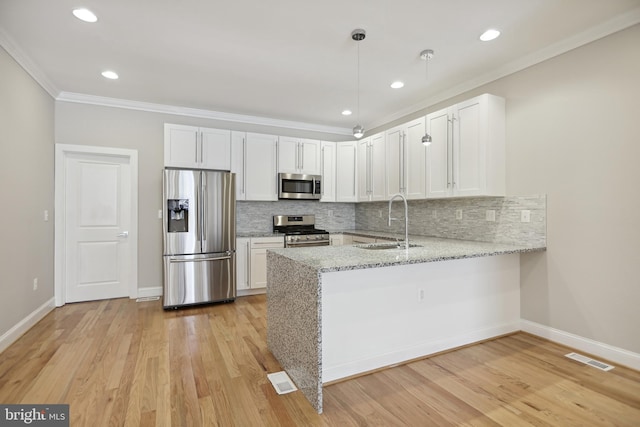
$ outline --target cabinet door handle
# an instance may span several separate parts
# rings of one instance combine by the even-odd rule
[[[450,188],[451,184],[450,162],[449,150],[450,151],[449,147],[450,143],[452,146],[453,142],[454,141],[450,137],[449,128],[451,123],[451,127],[453,130],[452,123],[452,119],[450,119],[447,115],[447,131],[446,144],[447,162],[447,188]]]
[[[356,196],[357,180],[357,152],[355,144],[353,147],[353,180],[354,178],[353,185],[353,194],[354,200]]]
[[[455,116],[456,115],[452,115],[452,141],[451,146],[452,160],[451,165],[452,163],[452,188],[455,188],[456,184],[456,180],[455,175],[456,171],[455,164],[456,166],[455,155],[455,130],[454,125],[455,127],[455,121],[458,120]],[[459,136],[459,131],[458,134]]]
[[[203,163],[204,161],[204,152],[203,154],[204,149],[204,145],[203,141],[204,137],[202,130],[200,133],[200,162]]]
[[[243,172],[242,189],[242,193],[245,194],[246,192],[246,143],[246,139],[244,136],[242,139],[242,148]]]
[[[372,147],[369,143],[367,146],[367,155],[366,168],[367,166],[366,181],[367,191],[368,195],[372,195]]]
[[[325,152],[325,147],[321,147],[321,151],[320,168],[320,172],[321,176],[324,176],[324,170],[325,158],[324,160]],[[324,196],[324,181],[321,186],[321,196]]]
[[[199,154],[198,156],[199,150],[199,132],[197,131],[195,131],[195,163],[198,163]]]
[[[398,189],[400,193],[402,189],[402,137],[400,131],[398,137],[398,141],[399,159],[398,157],[399,162],[398,167],[399,172],[398,178],[399,180],[398,185],[399,185]]]
[[[402,193],[406,192],[406,179],[407,175],[406,166],[407,157],[406,148],[406,134],[403,130],[402,135]]]
[[[299,170],[300,155],[300,144],[298,143],[296,143],[295,154],[295,163],[294,168],[297,170]]]
[[[300,169],[303,170],[304,170],[304,143],[301,143],[300,146],[301,147],[300,154],[300,158],[301,160],[300,165]]]
[[[276,165],[276,170],[277,172],[278,155],[277,150],[278,152],[278,141],[277,138],[274,142],[273,158],[274,162]],[[275,184],[275,192],[276,200],[278,197],[279,183],[278,174],[275,174],[276,183]]]

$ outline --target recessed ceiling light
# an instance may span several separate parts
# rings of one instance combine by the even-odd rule
[[[404,83],[400,81],[394,81],[390,86],[391,88],[398,89],[404,87]]]
[[[93,23],[97,21],[97,17],[94,13],[87,9],[83,8],[77,8],[79,9],[74,9],[72,12],[75,17],[85,22]]]
[[[348,116],[352,114],[352,111],[347,109],[343,110],[341,114],[345,116]]]
[[[490,29],[486,31],[479,37],[481,41],[490,41],[495,39],[500,35],[500,31],[499,31],[495,29]]]
[[[113,71],[107,70],[108,71],[104,71],[101,73],[103,77],[114,80],[119,78],[119,77],[117,73]]]

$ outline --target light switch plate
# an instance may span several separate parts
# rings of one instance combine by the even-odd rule
[[[456,210],[456,219],[458,220],[462,220],[463,215],[463,211],[461,209],[457,209],[459,210]]]
[[[525,223],[529,223],[530,221],[530,210],[522,210],[521,213],[521,222]]]

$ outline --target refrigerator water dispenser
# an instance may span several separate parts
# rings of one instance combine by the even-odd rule
[[[167,229],[168,233],[183,232],[188,232],[189,200],[187,199],[167,199],[168,220]]]

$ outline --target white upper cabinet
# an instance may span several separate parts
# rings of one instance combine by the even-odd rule
[[[198,169],[231,170],[231,132],[227,130],[214,129],[172,124],[164,124],[164,165],[168,167],[193,168]]]
[[[321,191],[321,202],[336,202],[336,144],[333,142],[329,142],[321,141],[321,174],[322,178]]]
[[[505,196],[505,99],[493,95],[485,94],[427,115],[427,132],[432,136],[432,142],[427,148],[427,198],[488,195],[497,196]]]
[[[336,143],[336,202],[357,202],[357,168],[356,164],[357,160],[357,142],[352,141],[340,142]]]
[[[406,124],[405,149],[406,154],[404,177],[405,175],[405,196],[409,199],[424,199],[426,195],[426,146],[422,143],[422,139],[426,133],[425,118],[421,117]]]
[[[236,200],[246,200],[246,186],[245,173],[246,151],[246,132],[232,131],[231,136],[232,143],[231,146],[231,172],[236,173]]]
[[[232,149],[232,172],[236,173],[236,200],[269,201],[274,201],[278,199],[277,190],[277,136],[262,134],[238,132],[234,131],[232,135],[233,142]]]
[[[320,163],[321,141],[306,139],[280,136],[278,146],[278,170],[282,173],[296,173],[303,174],[320,175],[321,171]]]
[[[397,126],[386,131],[386,166],[387,170],[386,179],[386,194],[388,198],[397,193],[401,193],[409,199],[421,199],[426,197],[426,149],[421,140],[425,133],[425,118],[420,118],[410,122]]]
[[[358,201],[381,201],[386,199],[385,194],[385,154],[385,137],[383,133],[379,133],[364,139],[357,142],[358,146],[357,152],[358,160],[357,164],[358,178]]]

